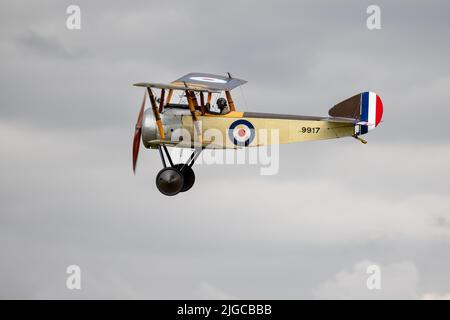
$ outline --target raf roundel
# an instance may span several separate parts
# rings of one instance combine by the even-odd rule
[[[197,76],[193,76],[195,77],[190,77],[191,80],[199,81],[203,82],[218,83],[223,84],[227,83],[227,81],[220,79],[209,77]]]
[[[230,126],[228,132],[229,138],[235,145],[240,146],[248,146],[254,140],[255,136],[255,129],[253,125],[249,121],[242,119],[233,122]]]

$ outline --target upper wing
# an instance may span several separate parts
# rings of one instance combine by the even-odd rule
[[[233,89],[246,83],[247,81],[229,76],[223,76],[214,74],[202,73],[190,73],[172,82],[172,84],[179,85],[185,84],[191,87],[222,91],[229,91]]]
[[[182,84],[180,85],[174,84],[170,84],[154,83],[140,82],[142,83],[137,83],[133,86],[146,87],[161,89],[184,90],[194,91],[203,92],[211,92],[215,93],[220,91],[216,90],[207,88],[192,87],[187,85]]]

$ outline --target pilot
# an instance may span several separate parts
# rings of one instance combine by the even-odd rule
[[[212,106],[208,103],[206,103],[206,108],[207,112],[214,114],[225,114],[228,112],[228,108],[227,101],[225,98],[218,98],[216,102],[216,106]]]
[[[221,97],[222,98],[217,99],[216,103],[219,110],[219,113],[222,114],[224,113],[224,111],[227,107],[227,100],[225,98]]]

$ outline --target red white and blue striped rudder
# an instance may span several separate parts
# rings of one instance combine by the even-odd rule
[[[328,112],[331,117],[353,119],[355,122],[355,134],[358,135],[364,134],[378,126],[381,121],[383,113],[383,104],[381,98],[374,92],[367,91],[353,96],[337,104],[333,107]]]
[[[361,94],[360,111],[360,121],[365,124],[360,124],[359,134],[364,134],[371,130],[375,129],[381,121],[383,113],[383,104],[380,97],[376,93],[372,92],[365,92]]]

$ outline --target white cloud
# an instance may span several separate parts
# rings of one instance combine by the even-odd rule
[[[209,300],[207,299],[218,300],[234,300],[238,299],[238,298],[225,292],[222,290],[206,282],[202,282],[194,292],[193,296],[194,294],[195,299],[204,299]]]
[[[386,265],[378,265],[381,270],[381,290],[369,290],[366,285],[368,277],[371,275],[367,273],[367,266],[378,264],[365,260],[356,263],[350,270],[345,269],[338,272],[334,278],[327,281],[318,286],[314,293],[315,297],[321,299],[418,299],[418,294],[419,272],[414,263],[408,261]]]
[[[426,293],[422,295],[421,299],[426,300],[450,300],[450,293],[442,293],[444,294],[436,293]]]
[[[435,300],[450,300],[450,293],[437,293],[431,292],[420,294],[419,285],[420,279],[419,270],[413,262],[407,261],[385,265],[381,265],[367,260],[356,262],[351,269],[344,269],[338,272],[333,278],[326,281],[316,287],[313,293],[314,297],[318,299],[412,299]],[[367,288],[367,279],[373,274],[368,271],[368,266],[376,265],[380,268],[381,280],[381,288],[378,290],[375,289],[371,290]]]

